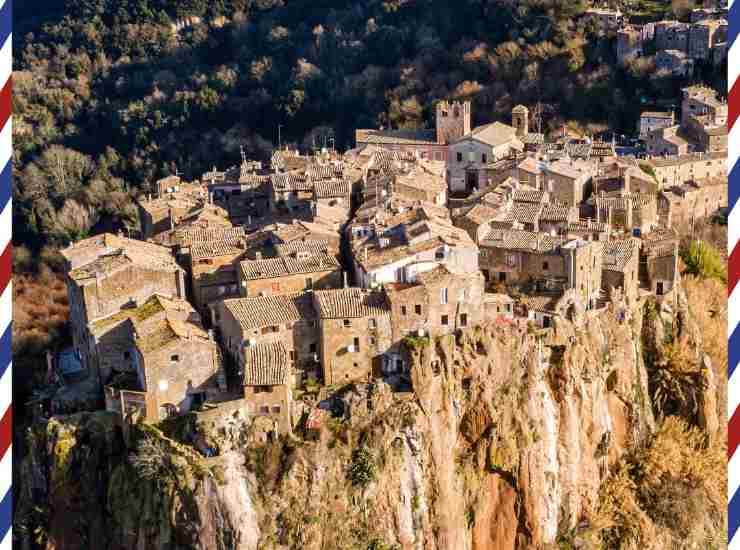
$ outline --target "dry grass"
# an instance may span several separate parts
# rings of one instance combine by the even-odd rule
[[[726,451],[724,438],[708,439],[705,433],[676,417],[668,417],[645,447],[623,461],[602,487],[597,511],[591,518],[591,526],[600,530],[604,547],[622,549],[641,547],[651,548],[670,547],[720,548],[726,527]]]
[[[16,274],[13,278],[13,355],[38,355],[54,344],[63,334],[68,317],[68,303],[66,287],[63,277],[42,266],[38,274]]]

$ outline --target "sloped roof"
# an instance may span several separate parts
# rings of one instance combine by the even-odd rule
[[[263,342],[244,349],[245,364],[243,386],[265,386],[284,385],[287,381],[289,371],[287,350],[282,342]]]
[[[296,274],[321,272],[326,271],[338,270],[342,268],[336,258],[323,252],[311,254],[308,258],[300,259],[290,256],[282,256],[275,258],[256,260],[248,260],[240,263],[240,269],[243,277],[247,280],[256,280],[273,278]]]
[[[497,121],[492,123],[475,128],[471,133],[462,137],[459,141],[471,138],[491,146],[495,147],[516,139],[516,128]]]
[[[226,309],[240,325],[244,329],[252,329],[265,326],[276,325],[303,320],[312,320],[316,318],[310,294],[288,294],[284,295],[230,299],[223,302]]]
[[[373,317],[387,314],[389,310],[383,293],[356,288],[347,288],[343,289],[321,290],[313,292],[318,305],[320,318],[345,318]]]
[[[507,230],[499,230],[495,229],[490,232],[481,243],[481,246],[487,247],[545,253],[553,252],[567,241],[560,237],[554,237],[547,234],[527,231]]]

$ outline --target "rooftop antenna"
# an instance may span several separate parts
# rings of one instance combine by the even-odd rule
[[[281,132],[282,124],[278,124],[278,149],[280,149],[282,148],[281,141]]]

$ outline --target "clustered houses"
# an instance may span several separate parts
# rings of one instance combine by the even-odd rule
[[[703,86],[691,86],[683,90],[683,96],[681,108],[681,125],[658,125],[646,133],[647,152],[652,156],[678,156],[693,152],[701,152],[710,153],[727,150],[727,138],[728,134],[727,125],[728,107],[726,102],[720,100],[714,90]],[[655,117],[645,117],[649,119]]]
[[[711,63],[719,66],[726,57],[728,30],[727,9],[709,9],[700,8],[692,10],[689,23],[672,20],[667,20],[641,25],[628,24],[617,10],[588,10],[584,17],[600,21],[599,30],[603,31],[617,31],[616,53],[619,63],[623,65],[654,50],[659,58],[667,52],[688,62]]]
[[[520,104],[511,111],[511,125],[497,121],[472,128],[470,103],[439,102],[435,131],[410,132],[357,130],[358,146],[341,156],[332,150],[306,154],[287,149],[275,150],[267,168],[243,158],[240,166],[204,174],[199,182],[185,183],[176,176],[156,182],[156,197],[140,198],[142,232],[147,242],[106,234],[81,241],[65,250],[74,342],[78,357],[99,382],[107,408],[125,415],[137,408],[148,422],[186,412],[206,402],[238,400],[238,406],[277,432],[290,433],[301,415],[293,400],[323,385],[337,387],[382,377],[398,390],[411,384],[405,347],[485,322],[528,323],[547,328],[561,320],[600,314],[608,302],[635,301],[648,294],[671,294],[678,277],[676,228],[710,216],[728,202],[721,140],[714,139],[713,129],[727,121],[727,106],[702,87],[685,90],[680,127],[674,125],[673,114],[645,113],[642,129],[656,143],[678,137],[688,145],[676,155],[639,159],[615,156],[614,144],[567,136],[550,143],[530,129],[529,108]]]

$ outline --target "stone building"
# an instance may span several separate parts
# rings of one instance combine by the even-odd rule
[[[705,61],[711,60],[712,48],[718,43],[722,42],[725,38],[720,30],[724,22],[725,26],[727,22],[719,19],[706,19],[692,24],[689,32],[688,51],[688,55],[693,59]]]
[[[514,301],[509,295],[500,293],[485,293],[483,299],[484,315],[487,320],[512,320],[514,317]]]
[[[727,103],[719,99],[716,91],[706,86],[700,85],[695,85],[682,89],[681,120],[683,125],[692,116],[700,116],[707,115],[715,125],[723,125],[727,123],[728,109]]]
[[[653,174],[661,189],[682,185],[687,182],[709,178],[718,178],[722,179],[727,177],[727,168],[726,164],[727,154],[724,150],[710,153],[696,153],[664,158],[653,158],[646,161],[645,165]]]
[[[514,152],[523,152],[523,144],[517,137],[517,128],[499,122],[495,122],[476,128],[450,145],[448,164],[448,180],[450,192],[457,193],[470,193],[476,189],[483,189],[488,185],[487,168],[490,163],[504,159]]]
[[[291,255],[285,255],[274,258],[242,261],[239,265],[238,277],[239,281],[239,292],[242,297],[250,297],[283,294],[289,294],[317,289],[338,288],[342,285],[342,273],[340,264],[335,257],[324,252],[311,253],[304,250]]]
[[[80,241],[61,251],[66,261],[68,291],[73,344],[85,366],[90,364],[89,350],[91,345],[87,328],[88,323],[116,313],[121,309],[129,305],[142,302],[156,293],[185,299],[185,274],[167,248],[106,233]]]
[[[418,166],[411,170],[401,174],[397,174],[393,182],[393,191],[398,194],[409,199],[425,203],[429,203],[441,207],[445,207],[447,203],[447,184],[443,175],[437,175],[426,169],[422,166]]]
[[[319,334],[316,315],[313,305],[311,293],[259,297],[229,299],[211,304],[211,313],[214,326],[218,327],[222,345],[237,365],[244,366],[246,348],[267,342],[281,342],[287,351],[291,372],[291,385],[298,385],[307,377],[316,379],[319,375]]]
[[[372,145],[393,151],[402,151],[411,153],[419,158],[440,161],[447,161],[449,144],[471,132],[471,102],[439,101],[436,107],[436,128],[419,130],[357,129],[355,133],[355,141],[357,147]]]
[[[671,111],[660,112],[649,111],[641,113],[639,124],[639,134],[641,139],[646,139],[650,132],[663,128],[670,127],[675,125],[675,114]]]
[[[652,156],[674,156],[687,154],[690,150],[689,142],[680,134],[681,130],[678,125],[667,127],[659,128],[648,133],[646,141],[647,149],[648,154]]]
[[[706,178],[688,182],[680,185],[664,189],[659,196],[659,208],[665,216],[668,227],[684,229],[690,229],[693,223],[710,217],[728,205],[728,189],[727,180],[723,178]]]
[[[384,293],[356,288],[321,290],[313,293],[314,307],[318,313],[319,321],[321,363],[325,385],[340,385],[354,381],[368,381],[373,375],[378,376],[382,373],[394,372],[397,365],[395,355],[388,353],[393,345],[389,310]]]
[[[124,363],[130,364],[132,376],[126,377],[124,373],[112,379],[105,389],[106,409],[121,412],[129,410],[128,400],[143,404],[143,416],[146,421],[157,422],[167,417],[187,412],[210,398],[216,398],[227,389],[218,346],[200,324],[199,319],[192,309],[157,297],[137,308],[123,321],[118,317],[109,321],[109,330],[100,336],[101,349],[112,350],[110,336],[117,331],[128,330],[131,344],[128,350],[124,352]]]
[[[143,327],[151,323],[158,323],[168,318],[201,326],[199,316],[185,299],[166,296],[161,294],[154,294],[145,300],[121,309],[115,313],[88,323],[86,328],[88,333],[86,340],[89,344],[88,354],[92,364],[99,371],[101,383],[105,384],[115,375],[134,371],[134,354],[133,350],[136,331],[143,333]]]
[[[422,211],[416,211],[413,218],[405,218],[403,222],[399,223],[396,230],[388,230],[379,235],[359,240],[353,244],[353,257],[355,281],[360,287],[369,288],[387,283],[408,281],[412,279],[416,273],[433,269],[437,265],[449,265],[451,270],[458,272],[474,272],[478,270],[478,247],[464,230],[455,227],[447,220],[428,215]]]
[[[607,295],[614,289],[619,290],[631,300],[637,299],[640,284],[639,277],[639,253],[640,245],[638,240],[632,238],[624,240],[611,240],[604,243],[602,267],[602,288]]]
[[[517,166],[515,176],[519,183],[537,189],[543,189],[543,171],[546,163],[532,156],[528,156],[521,161]]]
[[[412,282],[403,284],[395,284],[387,286],[388,300],[390,304],[394,343],[408,336],[418,337],[423,336],[434,337],[452,333],[459,329],[481,324],[485,317],[485,311],[483,303],[484,293],[484,281],[480,272],[472,274],[454,273],[442,265],[430,271],[418,274]]]
[[[643,52],[643,37],[641,31],[629,25],[621,28],[617,33],[617,42],[616,46],[617,58],[618,63],[623,66],[632,60],[642,56]]]
[[[641,285],[651,292],[659,296],[669,293],[674,287],[679,276],[678,261],[678,252],[679,240],[675,231],[669,230],[652,231],[643,238],[640,259],[640,273]]]
[[[591,163],[584,161],[574,161],[561,160],[547,163],[542,168],[542,174],[543,190],[547,191],[552,199],[562,204],[570,206],[578,206],[585,200],[588,187],[596,173],[595,167]]]
[[[660,21],[655,24],[655,43],[657,51],[664,50],[677,50],[687,52],[688,50],[690,26],[689,24],[673,21]]]
[[[471,132],[472,127],[471,122],[472,118],[471,103],[470,101],[461,102],[455,101],[450,102],[446,101],[439,101],[436,106],[436,131],[437,143],[444,144],[451,144]],[[435,159],[436,160],[448,160],[446,159]],[[429,156],[430,159],[434,157]]]
[[[531,285],[536,289],[544,291],[560,291],[572,289],[577,293],[583,304],[593,305],[598,299],[601,286],[602,252],[602,243],[584,241],[576,239],[570,240],[545,234],[523,231],[493,230],[480,245],[480,266],[487,283],[499,282],[509,285]]]
[[[516,136],[521,139],[529,134],[529,111],[527,107],[523,105],[518,105],[512,109],[512,125],[516,130]]]
[[[288,434],[292,432],[291,410],[292,404],[291,365],[288,351],[281,341],[269,341],[245,348],[243,364],[243,379],[244,397],[247,403],[248,412],[254,416],[265,417],[272,421],[276,431],[282,434]]]
[[[691,140],[695,151],[708,152],[714,152],[719,151],[726,152],[728,148],[728,130],[725,117],[721,123],[716,123],[714,118],[710,115],[689,115],[684,122],[683,125],[687,138]]]
[[[196,244],[191,248],[189,257],[190,263],[189,267],[194,304],[199,311],[203,313],[207,312],[209,304],[217,301],[239,296],[238,265],[247,256],[248,248],[244,239],[230,241],[213,241]]]
[[[618,227],[631,232],[638,229],[641,234],[650,231],[658,225],[657,198],[656,194],[646,194],[631,192],[622,191],[615,193],[597,195],[589,199],[589,204],[593,205],[596,221],[606,221],[613,227]]]
[[[500,210],[484,203],[480,203],[473,206],[454,218],[453,223],[458,227],[466,231],[473,241],[477,244],[490,232],[492,223],[496,220],[500,213]]]

